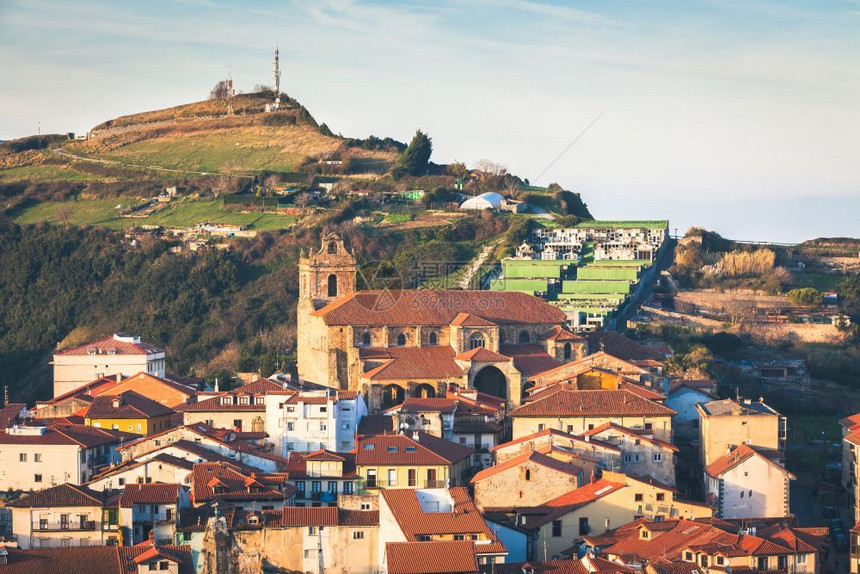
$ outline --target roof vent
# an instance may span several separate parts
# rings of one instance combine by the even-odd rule
[[[116,409],[120,408],[121,404],[121,399],[119,396],[115,396],[112,400],[112,406],[115,410]]]

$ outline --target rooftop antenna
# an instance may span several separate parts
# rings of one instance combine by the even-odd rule
[[[279,65],[279,50],[277,42],[276,44],[274,66],[273,74],[274,78],[274,92],[275,96],[274,105],[274,109],[278,109],[280,102],[280,83],[281,73]]]
[[[230,116],[234,115],[234,109],[232,103],[232,99],[235,94],[234,90],[232,76],[231,71],[231,67],[232,66],[228,65],[227,81],[227,111]]]

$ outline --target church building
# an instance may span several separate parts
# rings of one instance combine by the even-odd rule
[[[371,413],[400,404],[407,397],[443,397],[450,386],[473,389],[505,399],[510,409],[520,404],[529,377],[587,355],[587,340],[565,329],[565,313],[537,297],[523,293],[498,291],[398,289],[357,291],[357,264],[338,234],[325,235],[320,249],[299,259],[298,342],[298,373],[303,379],[338,389],[362,391]]]

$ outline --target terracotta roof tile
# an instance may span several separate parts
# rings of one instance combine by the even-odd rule
[[[396,466],[419,465],[450,465],[469,457],[474,453],[473,449],[434,436],[420,431],[416,433],[418,440],[413,439],[411,435],[381,435],[366,437],[359,437],[356,452],[356,464],[360,466],[381,464]]]
[[[521,405],[509,413],[510,417],[551,416],[671,416],[677,414],[672,409],[641,397],[629,390],[584,390],[578,391],[560,390],[552,394]]]
[[[179,484],[155,483],[139,484],[135,483],[126,485],[120,500],[120,506],[124,508],[132,508],[134,504],[178,504],[180,489],[184,487]]]
[[[589,574],[589,571],[580,560],[552,560],[540,562],[536,561],[486,565],[481,566],[483,574],[497,573],[495,574],[522,574],[527,571],[536,574]]]
[[[56,355],[78,355],[101,354],[132,355],[146,355],[164,352],[164,350],[153,345],[144,342],[138,343],[117,340],[112,336],[103,339],[72,348],[59,351]]]
[[[365,360],[371,358],[375,361],[384,360],[385,362],[379,366],[371,369],[361,375],[362,378],[372,380],[440,379],[455,378],[462,376],[464,370],[455,362],[455,352],[451,347],[443,346],[436,347],[399,347],[368,349],[360,349],[360,357]]]
[[[548,332],[540,337],[541,340],[568,341],[582,341],[586,340],[586,337],[574,333],[560,326],[555,326]]]
[[[402,404],[388,410],[409,414],[417,414],[423,412],[439,412],[445,414],[453,414],[457,409],[459,400],[450,398],[425,398],[407,397]]]
[[[9,403],[0,410],[0,429],[8,428],[12,423],[22,417],[21,416],[22,412],[26,412],[27,405],[24,403]]]
[[[117,419],[131,419],[150,418],[172,414],[174,410],[133,391],[126,391],[116,396],[102,395],[95,397],[86,412],[86,417],[92,419],[102,418]]]
[[[440,326],[449,325],[459,313],[466,312],[496,324],[562,324],[566,319],[564,312],[534,296],[515,292],[447,290],[403,290],[392,293],[387,291],[364,291],[355,293],[336,301],[317,311],[313,314],[323,317],[327,325],[375,325],[406,326],[427,325]]]
[[[107,429],[102,429],[76,424],[58,424],[44,428],[43,434],[17,434],[0,431],[0,444],[40,444],[63,445],[75,445],[85,448],[93,448],[99,446],[119,443],[130,438],[137,438],[138,435]]]
[[[461,312],[456,315],[450,324],[456,326],[479,327],[489,327],[498,326],[498,324],[469,313]]]
[[[514,365],[524,376],[529,377],[535,374],[540,373],[559,366],[559,362],[548,354],[545,349],[533,344],[506,344],[500,346],[500,353],[513,359]]]
[[[39,508],[73,506],[103,506],[105,493],[93,490],[85,486],[79,486],[67,483],[37,491],[7,504],[7,506],[15,508]]]
[[[463,573],[470,574],[478,572],[478,565],[474,543],[470,541],[451,541],[403,542],[389,542],[385,543],[387,570],[388,574],[458,574]]]
[[[463,487],[454,487],[447,490],[453,502],[452,511],[435,511],[425,512],[422,508],[416,491],[412,489],[387,489],[379,492],[391,511],[407,541],[417,542],[422,535],[465,535],[478,534],[481,538],[476,550],[480,554],[502,554],[507,552],[503,544],[498,541],[469,496],[467,489]]]
[[[478,347],[459,354],[454,357],[457,361],[480,362],[485,362],[489,363],[500,362],[511,362],[510,358],[490,350],[484,347]]]
[[[741,444],[727,454],[715,460],[705,468],[705,473],[713,477],[717,477],[727,472],[742,463],[754,457],[758,457],[782,471],[792,478],[796,478],[793,474],[751,446],[746,444]]]
[[[191,477],[191,499],[197,504],[207,503],[215,500],[234,501],[257,500],[283,500],[292,496],[295,492],[295,487],[285,483],[286,475],[281,474],[274,480],[267,480],[265,474],[258,475],[255,473],[245,474],[233,465],[225,463],[199,463],[194,465]],[[273,488],[273,483],[281,488]]]

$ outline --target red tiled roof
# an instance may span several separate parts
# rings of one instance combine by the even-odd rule
[[[321,449],[316,451],[309,453],[304,457],[307,462],[307,460],[314,461],[325,461],[344,462],[344,457],[336,453],[323,449]]]
[[[104,418],[113,419],[132,419],[151,418],[173,414],[174,410],[133,391],[127,391],[115,396],[100,395],[94,398],[86,412],[86,417],[92,419]],[[115,401],[119,401],[118,406],[115,406]]]
[[[568,341],[582,341],[587,338],[567,330],[561,326],[555,326],[547,333],[540,337],[541,340]]]
[[[402,542],[389,542],[385,543],[387,570],[388,574],[472,574],[478,572],[478,565],[474,543],[470,541],[450,541]]]
[[[385,360],[386,362],[362,374],[362,378],[372,380],[439,379],[443,379],[462,376],[464,370],[454,361],[455,353],[451,347],[443,346],[435,347],[400,347],[360,349],[360,357],[364,360],[371,358],[375,360]]]
[[[519,438],[493,447],[492,453],[502,449],[508,448],[514,445],[530,441],[545,436],[557,436],[571,441],[580,443],[585,446],[590,445],[594,445],[604,450],[611,450],[615,452],[620,452],[619,447],[597,440],[587,440],[581,437],[564,432],[560,430],[550,428],[528,435]]]
[[[279,526],[283,527],[296,526],[337,526],[339,517],[338,508],[334,507],[299,507],[285,506],[281,513],[281,518]]]
[[[58,424],[45,428],[43,434],[24,435],[0,432],[0,444],[40,444],[63,445],[75,445],[85,448],[92,448],[103,445],[119,443],[123,440],[138,436],[129,433],[74,424]]]
[[[358,426],[357,433],[360,436],[374,436],[384,434],[394,430],[394,417],[385,415],[366,415],[361,420]]]
[[[672,409],[643,398],[628,390],[560,390],[524,404],[508,413],[510,417],[565,416],[672,416],[676,414]]]
[[[81,346],[63,350],[55,354],[60,355],[90,355],[92,350],[99,354],[108,354],[125,355],[146,355],[164,352],[164,350],[153,345],[144,342],[138,343],[134,343],[116,340],[111,336]]]
[[[26,403],[9,403],[0,410],[0,429],[8,428],[15,420],[19,418],[22,412],[26,410]]]
[[[705,468],[705,473],[716,478],[749,459],[754,457],[758,457],[787,474],[791,479],[796,477],[786,469],[765,456],[749,445],[745,444],[741,444],[729,453],[715,460]]]
[[[717,398],[711,393],[711,389],[716,386],[716,381],[707,379],[703,380],[694,380],[674,379],[669,386],[669,394],[676,392],[682,388],[686,388],[700,392],[713,398]]]
[[[236,394],[225,394],[209,398],[192,403],[178,405],[173,409],[177,412],[244,412],[265,411],[265,404],[256,404],[253,396],[249,397],[248,404],[240,404]],[[224,404],[222,399],[225,395],[230,397],[230,404]]]
[[[338,514],[338,524],[342,526],[348,526],[355,527],[364,526],[368,527],[380,525],[379,515],[379,511],[350,510],[340,508]]]
[[[572,476],[577,476],[581,470],[581,468],[546,455],[538,451],[531,451],[511,458],[500,464],[481,470],[471,479],[470,483],[475,483],[489,478],[507,470],[518,467],[526,462],[531,462],[544,467]]]
[[[552,560],[540,562],[524,562],[484,565],[480,566],[484,574],[522,574],[527,571],[534,572],[534,574],[589,574],[589,571],[580,560]],[[625,567],[618,565],[619,570]],[[596,572],[604,572],[600,570]]]
[[[97,379],[91,382],[45,401],[37,401],[37,409],[39,405],[59,403],[71,398],[84,394],[92,396],[98,395],[106,390],[116,386],[116,376],[114,375]]]
[[[674,452],[680,451],[676,446],[666,442],[646,436],[646,435],[613,422],[607,422],[583,433],[584,436],[596,436],[608,430],[614,430],[621,433],[661,447]]]
[[[389,304],[392,294],[388,291],[365,291],[354,293],[315,311],[314,315],[323,317],[326,325],[350,325],[354,326],[371,325],[406,326],[426,325],[439,326],[449,325],[459,313],[466,312],[496,324],[561,324],[567,319],[564,312],[534,296],[516,292],[447,290],[404,290],[393,293],[393,301]],[[378,304],[385,299],[386,305]]]
[[[459,405],[457,399],[445,398],[423,398],[407,397],[403,403],[389,410],[390,411],[398,411],[402,413],[413,414],[424,412],[439,412],[445,414],[453,414]]]
[[[618,389],[628,390],[635,393],[639,396],[648,400],[656,401],[660,402],[665,401],[666,397],[663,393],[640,384],[631,382],[622,378],[618,383]]]
[[[289,498],[295,491],[295,487],[283,483],[287,476],[281,475],[274,481],[266,480],[264,474],[257,476],[255,472],[248,475],[241,473],[237,467],[224,463],[199,463],[194,466],[191,476],[191,499],[198,504],[204,503],[214,500],[268,500]],[[269,487],[273,482],[280,484],[286,493]]]
[[[559,365],[555,367],[533,375],[533,379],[540,380],[540,384],[548,384],[567,380],[576,375],[594,368],[600,368],[614,373],[637,374],[650,374],[648,370],[603,351],[598,351],[571,362]]]
[[[528,377],[557,367],[560,363],[549,355],[546,350],[536,345],[530,344],[508,344],[500,346],[500,353],[513,359],[514,365],[524,376]]]
[[[412,489],[387,489],[381,491],[381,495],[391,511],[407,541],[416,542],[421,535],[437,535],[476,534],[492,542],[477,544],[477,553],[482,554],[498,554],[507,552],[503,544],[497,540],[470,498],[467,489],[463,487],[454,487],[447,490],[453,502],[453,511],[443,512],[425,512],[422,508],[416,491]]]
[[[134,504],[177,504],[179,497],[179,493],[182,485],[178,484],[156,483],[139,484],[135,483],[125,486],[120,502],[120,506],[124,508],[132,508]]]
[[[359,437],[356,452],[356,464],[361,466],[381,464],[395,466],[422,465],[451,465],[472,455],[473,449],[434,436],[420,431],[417,432],[418,440],[414,440],[411,435],[379,435],[367,437]]]
[[[450,324],[456,326],[479,327],[489,327],[498,326],[498,324],[469,313],[461,312],[452,320]]]
[[[857,413],[844,418],[839,421],[840,425],[848,429],[852,429],[856,426],[860,425],[860,413]]]
[[[65,483],[38,491],[7,504],[7,506],[15,508],[41,508],[75,506],[102,506],[104,501],[104,493],[93,490],[87,487]]]
[[[60,572],[68,572],[78,574],[127,574],[119,556],[118,547],[103,546],[77,547],[73,546],[68,548],[35,548],[25,550],[13,547],[5,547],[8,554],[7,564],[0,566],[0,570],[5,574],[56,574]],[[191,572],[187,570],[180,572]]]
[[[486,362],[490,363],[497,362],[510,362],[510,358],[490,350],[484,347],[478,347],[459,354],[455,356],[455,360],[474,362]]]

